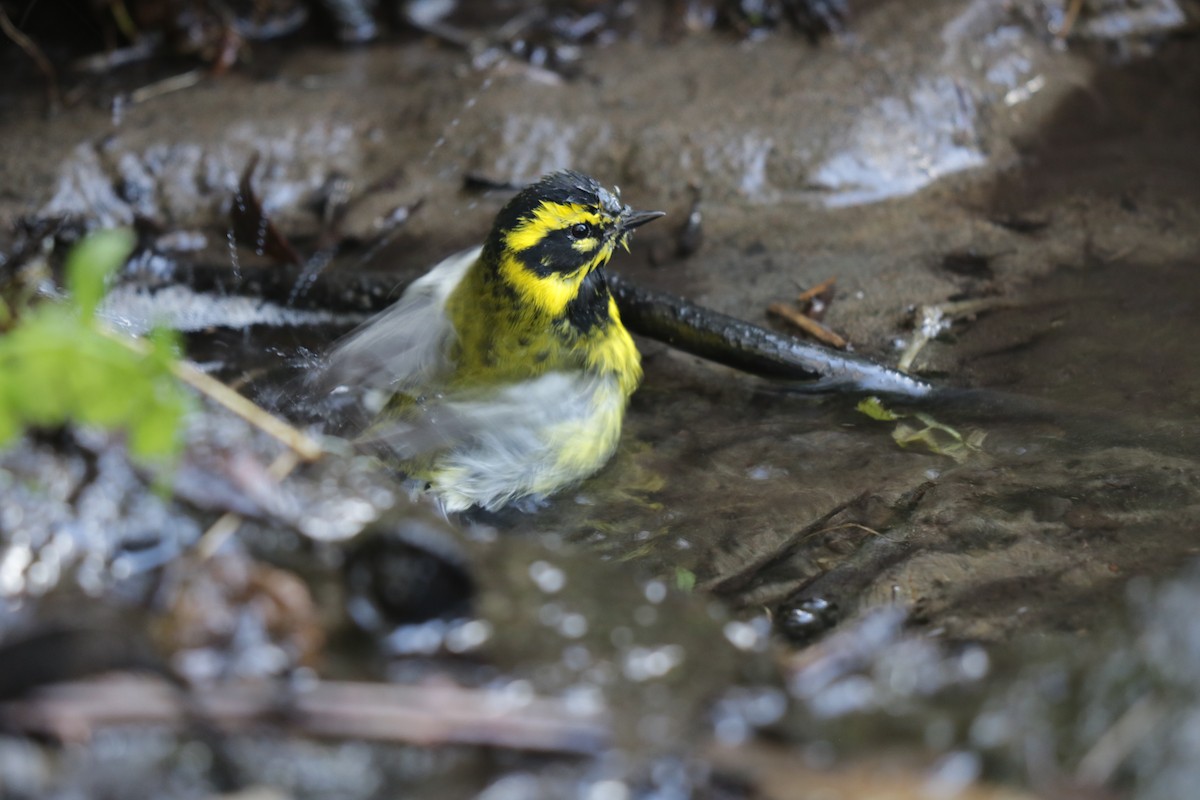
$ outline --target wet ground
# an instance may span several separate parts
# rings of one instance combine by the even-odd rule
[[[33,76],[3,89],[0,220],[41,219],[73,214],[97,225],[138,223],[155,249],[109,301],[114,319],[162,315],[187,330],[191,357],[266,405],[279,407],[295,376],[356,317],[305,299],[354,269],[408,275],[480,237],[509,191],[462,189],[465,173],[516,183],[568,165],[620,186],[629,203],[670,211],[613,264],[627,278],[765,325],[767,306],[831,276],[838,288],[823,321],[876,361],[897,364],[934,308],[966,307],[915,354],[912,370],[951,388],[931,402],[881,401],[904,419],[879,422],[856,409],[861,396],[810,396],[640,340],[647,378],[632,402],[618,455],[600,474],[534,513],[507,511],[450,528],[407,507],[385,469],[349,455],[300,470],[277,488],[264,474],[280,447],[215,410],[194,425],[177,496],[160,497],[105,444],[28,437],[0,460],[6,516],[0,520],[0,632],[8,642],[72,616],[80,592],[117,609],[91,625],[117,644],[91,651],[72,640],[48,660],[128,668],[144,646],[222,703],[222,685],[282,672],[297,697],[320,678],[472,690],[441,708],[495,703],[530,714],[485,733],[468,712],[458,728],[395,698],[348,701],[347,719],[376,703],[414,715],[399,735],[351,725],[331,737],[326,715],[217,740],[200,727],[167,738],[154,714],[79,722],[70,698],[43,697],[41,726],[9,708],[18,726],[77,743],[51,748],[14,734],[0,740],[0,781],[14,796],[195,796],[258,785],[265,796],[428,797],[1182,797],[1197,780],[1186,741],[1197,711],[1194,608],[1200,503],[1200,313],[1200,49],[1157,3],[1128,18],[1150,23],[1106,39],[1097,13],[1067,47],[1052,35],[1054,4],[888,2],[865,6],[847,33],[815,44],[783,34],[752,42],[707,32],[664,44],[653,18],[634,37],[586,50],[579,76],[567,79],[511,59],[481,71],[460,51],[424,40],[359,49],[259,50],[246,68],[141,102],[109,102],[170,73],[160,63],[104,77],[80,104],[44,121]],[[255,185],[276,226],[307,253],[318,249],[322,223],[313,206],[338,180],[354,200],[338,230],[350,245],[286,306],[244,300],[236,276],[272,260],[230,243],[227,214],[241,174],[256,154]],[[139,288],[181,262],[230,271],[229,285],[209,295]],[[216,560],[192,562],[197,537],[229,509],[248,518]],[[947,455],[902,438],[933,420],[972,442]],[[679,259],[674,239],[695,195],[700,190],[704,243]],[[415,626],[425,605],[464,618]],[[393,235],[378,239],[379,219],[409,211]],[[102,467],[91,476],[73,460],[79,448]],[[547,739],[539,712],[563,727]]]

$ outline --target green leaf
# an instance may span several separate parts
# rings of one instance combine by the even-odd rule
[[[6,349],[5,368],[0,380],[11,387],[8,401],[12,410],[24,423],[45,427],[55,427],[64,423],[71,404],[70,395],[61,378],[74,366],[71,355],[72,338],[70,328],[63,329],[61,316],[48,313],[27,318],[5,338]]]
[[[140,396],[145,391],[141,388],[144,380],[139,356],[111,340],[101,339],[88,342],[89,346],[78,352],[79,362],[67,379],[76,402],[74,415],[79,422],[109,428],[122,426],[127,420],[135,419],[142,401]]]
[[[899,414],[885,408],[878,397],[868,397],[855,406],[858,411],[878,421],[893,421],[897,423],[892,432],[892,438],[902,449],[912,445],[921,445],[933,453],[950,457],[961,463],[969,457],[970,453],[979,451],[986,434],[978,431],[969,431],[966,437],[953,427],[939,422],[928,414],[918,411],[911,414]],[[914,419],[923,424],[923,428],[901,420]]]
[[[7,394],[0,385],[0,448],[9,443],[17,436],[21,428],[21,421],[9,403]]]
[[[66,263],[66,283],[75,305],[79,308],[84,319],[91,319],[97,305],[105,294],[108,277],[123,265],[132,251],[136,241],[133,232],[127,229],[112,229],[94,232],[83,239],[71,250]]]
[[[143,409],[135,419],[130,421],[129,442],[130,451],[135,455],[146,457],[169,456],[177,453],[179,444],[178,433],[185,411],[185,407],[181,396],[155,397]]]
[[[922,445],[932,453],[949,457],[960,463],[965,462],[971,452],[979,450],[977,446],[964,441],[962,436],[954,429],[931,420],[925,415],[913,415],[922,417],[921,422],[929,420],[932,424],[920,429],[903,422],[897,424],[891,436],[901,448],[913,444]],[[982,436],[977,440],[982,442]]]
[[[149,351],[144,353],[104,330],[93,320],[94,310],[103,295],[106,277],[123,263],[133,244],[132,235],[122,230],[92,234],[74,248],[68,258],[67,279],[77,310],[47,302],[16,314],[17,324],[0,339],[0,444],[10,440],[25,427],[57,428],[71,422],[127,431],[130,451],[141,458],[175,456],[181,444],[179,431],[192,399],[172,372],[177,360],[178,338],[171,332],[157,331],[151,335]]]
[[[856,410],[877,421],[895,421],[901,417],[884,407],[882,403],[878,397],[873,396],[864,399],[857,404]]]
[[[164,372],[169,371],[171,366],[179,359],[182,348],[182,339],[178,332],[164,328],[155,328],[150,331],[147,338],[152,347],[148,357],[150,361],[158,365]]]
[[[678,589],[685,592],[691,592],[694,588],[696,584],[696,576],[692,571],[685,568],[677,566],[675,570],[675,584]]]

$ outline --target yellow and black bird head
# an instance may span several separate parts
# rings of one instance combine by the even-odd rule
[[[497,266],[500,278],[526,302],[554,317],[567,316],[578,327],[588,327],[602,317],[608,306],[608,294],[602,269],[618,246],[627,247],[631,230],[664,214],[657,211],[635,211],[589,176],[571,170],[552,173],[521,191],[500,211],[485,245],[484,260]]]

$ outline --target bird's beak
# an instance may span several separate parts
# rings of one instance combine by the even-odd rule
[[[622,232],[627,232],[660,217],[664,216],[666,212],[660,211],[631,211],[622,215],[620,221],[619,225]]]
[[[631,211],[621,215],[619,223],[619,244],[629,253],[629,232],[638,227],[665,215],[663,211]]]

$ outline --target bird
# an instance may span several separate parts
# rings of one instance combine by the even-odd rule
[[[518,192],[500,210],[483,245],[449,256],[408,287],[398,301],[333,348],[324,367],[339,393],[353,397],[370,421],[356,441],[376,447],[405,474],[413,492],[431,495],[445,514],[478,507],[493,512],[511,504],[534,508],[551,495],[599,471],[616,450],[627,405],[642,376],[640,354],[608,289],[605,268],[618,246],[628,250],[631,232],[665,212],[635,210],[593,178],[570,169],[548,174]]]

